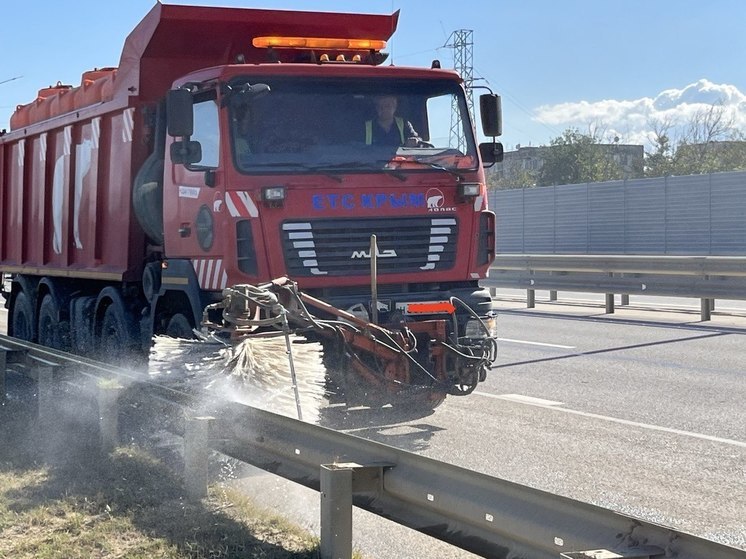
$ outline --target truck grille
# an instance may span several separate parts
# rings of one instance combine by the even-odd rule
[[[378,274],[385,274],[443,270],[451,268],[454,264],[458,234],[458,224],[455,217],[438,216],[376,219],[325,219],[284,222],[282,226],[282,240],[286,267],[290,277],[321,275],[370,275],[370,236],[376,234],[378,249]]]

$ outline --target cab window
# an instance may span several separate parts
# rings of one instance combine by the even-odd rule
[[[220,142],[219,113],[215,92],[214,91],[196,96],[193,105],[194,127],[191,139],[200,143],[202,156],[200,161],[192,165],[199,168],[210,167],[218,167],[219,163]]]

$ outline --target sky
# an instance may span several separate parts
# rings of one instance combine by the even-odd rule
[[[746,32],[746,3],[742,0],[623,0],[538,0],[530,1],[478,0],[446,3],[421,0],[324,0],[245,0],[182,0],[171,3],[340,12],[388,13],[401,9],[398,29],[388,46],[389,62],[399,66],[428,66],[437,57],[444,67],[454,67],[454,53],[450,39],[454,31],[471,29],[474,85],[486,85],[503,97],[503,142],[507,149],[531,145],[545,145],[571,127],[587,134],[592,128],[605,138],[648,146],[655,122],[685,123],[709,104],[720,103],[739,130],[746,132]],[[79,85],[81,73],[94,67],[117,66],[125,37],[153,6],[155,0],[27,0],[20,2],[4,1],[0,32],[0,129],[9,128],[9,119],[16,105],[32,102],[38,89],[58,82]]]

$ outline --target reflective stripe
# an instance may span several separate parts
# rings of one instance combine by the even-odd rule
[[[366,145],[371,145],[372,143],[373,121],[368,119],[365,123],[366,138],[365,141]],[[401,142],[403,145],[404,141],[404,121],[402,117],[395,117],[395,122],[399,130]]]
[[[399,130],[401,142],[403,145],[404,141],[404,123],[403,118],[399,117],[395,117],[395,121],[397,126]]]

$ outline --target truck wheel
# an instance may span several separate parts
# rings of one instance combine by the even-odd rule
[[[37,339],[39,344],[56,349],[63,349],[63,341],[62,324],[59,320],[59,308],[57,303],[52,295],[47,294],[43,299],[39,309],[38,326],[38,334]]]
[[[16,338],[27,341],[34,341],[34,336],[33,319],[34,315],[32,307],[28,298],[24,292],[19,292],[15,298],[11,320],[11,335]]]
[[[133,339],[130,333],[131,328],[124,311],[118,303],[114,302],[107,307],[105,311],[102,323],[100,336],[98,342],[98,350],[101,357],[105,357],[107,361],[121,361],[131,356],[133,348]]]
[[[193,328],[187,317],[184,314],[178,313],[172,316],[169,321],[165,333],[166,335],[174,338],[193,339],[194,337]]]

